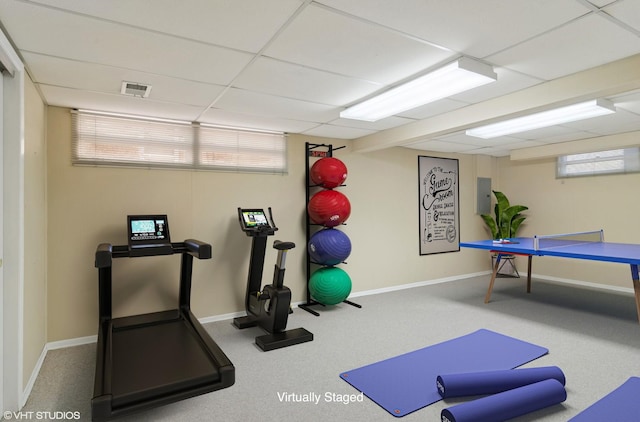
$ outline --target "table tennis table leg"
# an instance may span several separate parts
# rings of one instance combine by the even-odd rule
[[[531,291],[531,282],[532,262],[532,255],[528,255],[528,262],[527,281],[527,293],[530,293]]]
[[[502,255],[502,254],[498,253],[496,257],[492,275],[489,286],[488,290],[485,297],[484,303],[489,303],[492,291],[497,275]]]
[[[485,303],[489,303],[492,291],[498,272],[500,266],[500,262],[503,254],[499,253],[496,253],[496,258],[491,279],[488,290],[485,297]],[[531,293],[531,285],[532,261],[533,255],[527,255],[528,259],[527,280],[527,293]],[[640,281],[638,284],[638,292],[640,292]],[[635,296],[640,298],[640,293]],[[640,304],[639,307],[639,318],[640,316]],[[512,254],[506,254],[509,255],[514,255]]]
[[[635,295],[636,306],[637,310],[637,315],[640,323],[640,279],[638,265],[636,264],[630,264],[631,269],[632,277]]]

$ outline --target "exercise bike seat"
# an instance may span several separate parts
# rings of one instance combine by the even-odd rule
[[[289,250],[295,248],[295,243],[293,242],[275,240],[273,246],[275,249],[280,250]]]

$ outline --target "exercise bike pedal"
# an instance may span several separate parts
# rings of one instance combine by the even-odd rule
[[[271,297],[268,291],[266,290],[265,290],[261,292],[256,292],[256,296],[257,300],[261,301],[265,301],[270,299]]]

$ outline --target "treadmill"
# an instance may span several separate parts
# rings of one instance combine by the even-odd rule
[[[190,301],[193,258],[210,259],[212,255],[211,245],[197,240],[190,239],[177,243],[170,242],[167,215],[128,215],[128,245],[115,246],[107,243],[99,244],[95,254],[95,262],[99,275],[99,326],[94,388],[91,409],[93,421],[103,421],[120,416],[157,407],[202,394],[232,386],[235,381],[235,368],[226,355],[211,338],[190,310]],[[112,319],[112,258],[141,257],[181,254],[179,305],[177,309]]]

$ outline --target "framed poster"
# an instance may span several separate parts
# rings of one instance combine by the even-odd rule
[[[459,251],[459,177],[459,160],[453,159],[423,156],[418,156],[419,178],[419,221],[420,255]]]

